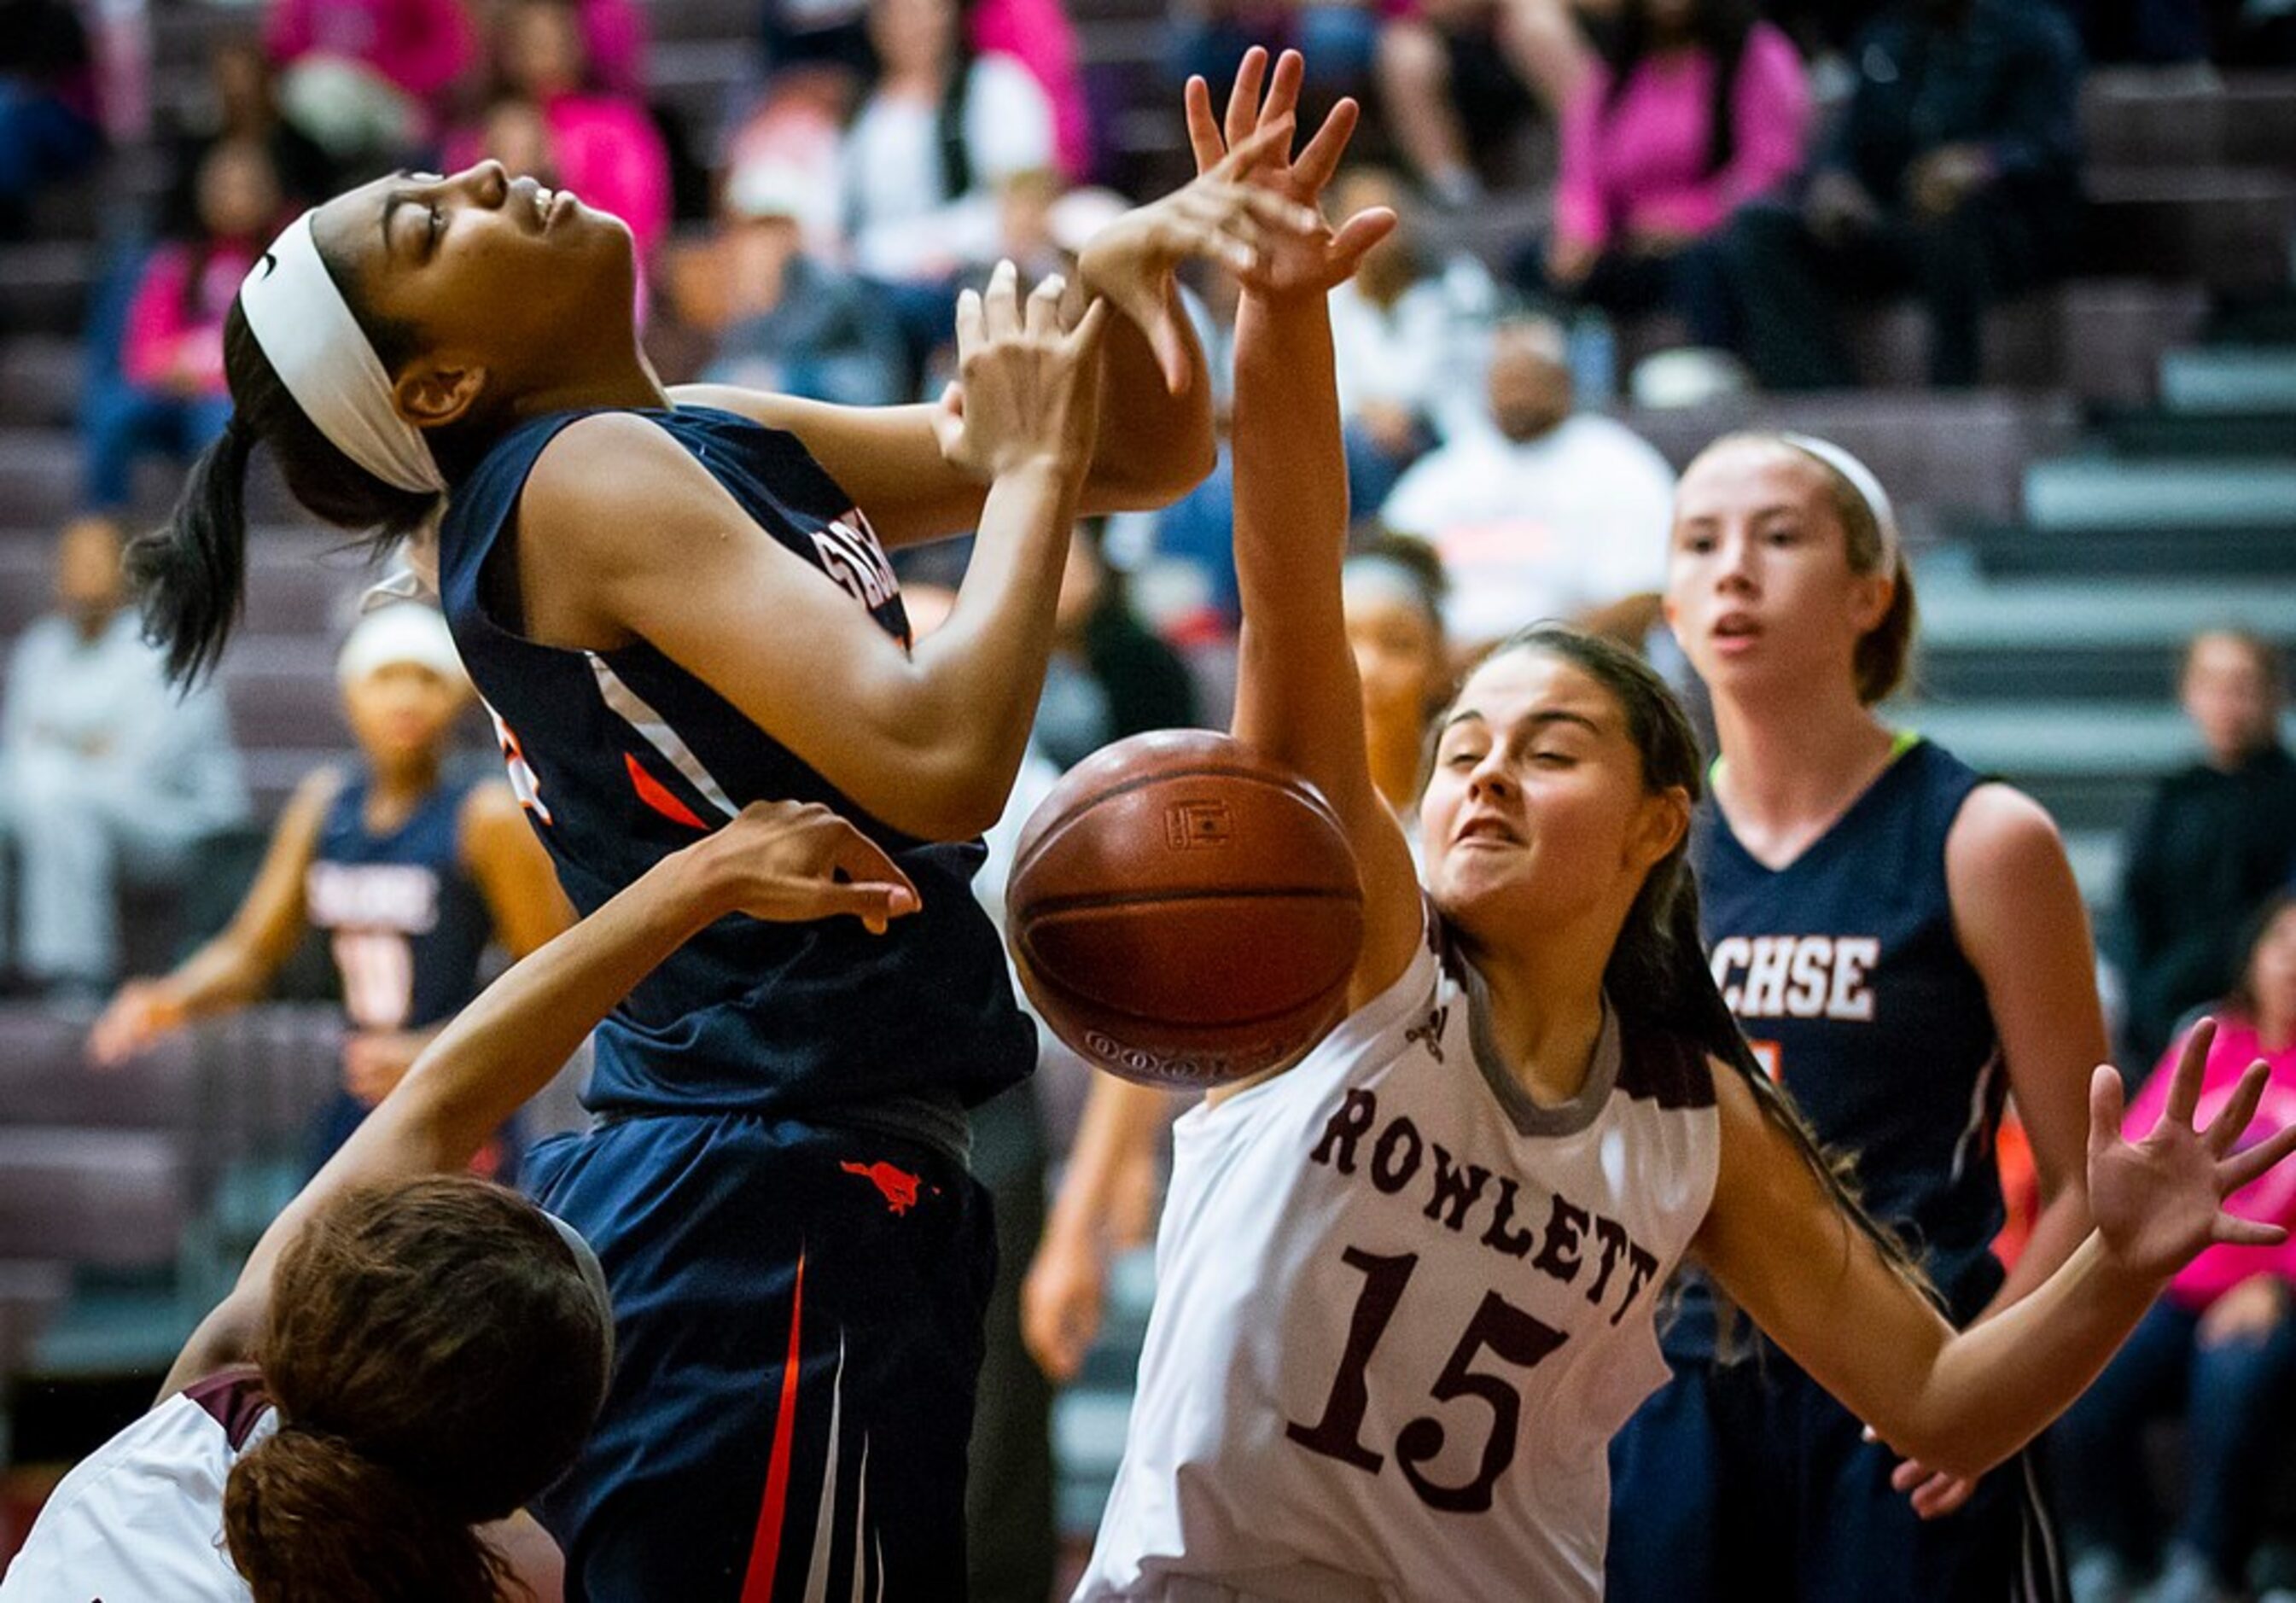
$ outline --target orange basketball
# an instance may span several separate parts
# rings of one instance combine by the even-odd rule
[[[1163,730],[1105,747],[1069,773],[1025,826],[1006,891],[1007,935],[1023,986],[1040,1015],[1061,1039],[1095,1065],[1127,1079],[1172,1088],[1201,1089],[1294,1062],[1342,1016],[1362,936],[1362,890],[1351,847],[1332,808],[1303,780],[1218,733]]]

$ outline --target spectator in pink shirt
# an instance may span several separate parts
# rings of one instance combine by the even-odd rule
[[[2143,1434],[2151,1418],[2182,1409],[2185,1424],[2182,1511],[2172,1536],[2161,1587],[2148,1596],[2165,1603],[2195,1603],[2239,1596],[2274,1475],[2284,1460],[2292,1402],[2296,1402],[2296,1319],[2291,1319],[2292,1288],[2296,1288],[2296,1242],[2272,1247],[2212,1245],[2179,1274],[2091,1389],[2054,1429],[2056,1454],[2079,1603],[2124,1598],[2154,1558],[2160,1507],[2146,1480]],[[2243,980],[2220,1010],[2196,1116],[2203,1129],[2229,1098],[2247,1065],[2261,1058],[2272,1073],[2248,1138],[2259,1140],[2296,1122],[2296,894],[2284,892],[2267,904],[2252,927]],[[2226,1206],[2248,1219],[2296,1226],[2296,1175],[2274,1171],[2234,1195]],[[2148,1129],[2167,1099],[2176,1045],[2128,1111],[2125,1129]]]
[[[118,380],[98,385],[86,402],[82,422],[86,455],[85,499],[91,507],[115,511],[131,503],[135,461],[144,452],[160,449],[188,460],[220,432],[232,407],[223,376],[223,325],[242,282],[279,222],[282,202],[278,174],[266,147],[252,139],[233,138],[213,144],[199,167],[196,183],[197,228],[185,239],[160,245],[144,267],[128,312]]]
[[[1084,183],[1091,174],[1094,150],[1088,108],[1085,94],[1076,29],[1060,0],[975,0],[966,20],[974,51],[1007,54],[1026,67],[1053,106],[1058,169],[1070,183]]]
[[[503,102],[522,102],[538,111],[546,136],[547,161],[531,174],[554,186],[562,185],[589,205],[619,216],[630,228],[642,267],[668,230],[671,211],[671,177],[667,150],[645,108],[635,100],[594,87],[578,10],[570,0],[510,0],[498,15],[493,47],[496,94],[490,120],[503,121]],[[508,159],[504,151],[481,148],[483,125],[459,132],[447,145],[446,166],[455,171],[488,154]]]
[[[447,95],[479,60],[478,35],[462,0],[270,0],[264,25],[264,47],[283,70],[282,96],[287,111],[340,157],[356,159],[385,149],[435,137]]]
[[[1800,56],[1782,31],[1756,19],[1747,0],[1626,0],[1603,61],[1590,70],[1569,98],[1563,117],[1554,229],[1538,274],[1551,292],[1630,316],[1664,307],[1688,320],[1694,344],[1726,348],[1734,333],[1718,252],[1720,230],[1738,207],[1779,189],[1801,166],[1809,117],[1809,89]]]

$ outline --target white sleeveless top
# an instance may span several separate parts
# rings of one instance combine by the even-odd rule
[[[1606,1445],[1638,1403],[1667,1377],[1652,1318],[1661,1288],[1709,1211],[1720,1139],[1710,1068],[1694,1046],[1607,1013],[1585,1090],[1566,1106],[1537,1106],[1479,1044],[1467,994],[1481,982],[1431,939],[1399,981],[1344,1023],[1295,1069],[1178,1121],[1172,1184],[1157,1239],[1158,1284],[1123,1459],[1078,1598],[1353,1603],[1357,1599],[1598,1599],[1610,1498]]]
[[[66,1476],[45,1503],[25,1545],[0,1580],[0,1603],[250,1603],[251,1590],[233,1566],[222,1542],[225,1481],[236,1459],[276,1428],[277,1416],[263,1399],[253,1369],[225,1371],[171,1397],[109,1441]]]

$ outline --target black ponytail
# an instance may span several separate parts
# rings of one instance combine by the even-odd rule
[[[139,595],[147,638],[164,650],[168,678],[178,685],[196,680],[217,662],[242,610],[247,527],[245,483],[254,446],[265,444],[295,499],[310,513],[333,525],[364,533],[378,555],[418,529],[437,507],[438,496],[390,486],[351,460],[303,413],[257,341],[235,298],[224,324],[225,371],[234,409],[223,435],[198,458],[166,527],[135,540],[127,555],[127,571]],[[413,346],[412,332],[362,316],[361,323],[386,370],[396,370]],[[474,440],[431,440],[443,468],[475,458]]]
[[[141,597],[145,636],[164,647],[167,676],[176,683],[193,681],[209,670],[242,610],[245,557],[245,481],[253,440],[235,413],[221,434],[195,461],[167,528],[135,539],[124,555],[127,577]]]

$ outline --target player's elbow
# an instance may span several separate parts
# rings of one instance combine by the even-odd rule
[[[1875,1424],[1875,1431],[1892,1450],[1932,1471],[1974,1481],[2002,1463],[2023,1444],[2023,1439],[2005,1435],[1997,1418],[1925,1418],[1917,1410],[1903,1419]]]
[[[1201,428],[1193,428],[1149,457],[1138,461],[1110,463],[1096,466],[1093,478],[1091,499],[1098,512],[1160,510],[1175,503],[1201,484],[1213,472],[1218,461],[1217,440],[1207,416]]]
[[[883,788],[880,804],[869,805],[869,810],[883,822],[908,835],[925,841],[964,841],[983,834],[998,822],[1009,794],[1012,768],[972,741],[958,741],[919,750]]]

